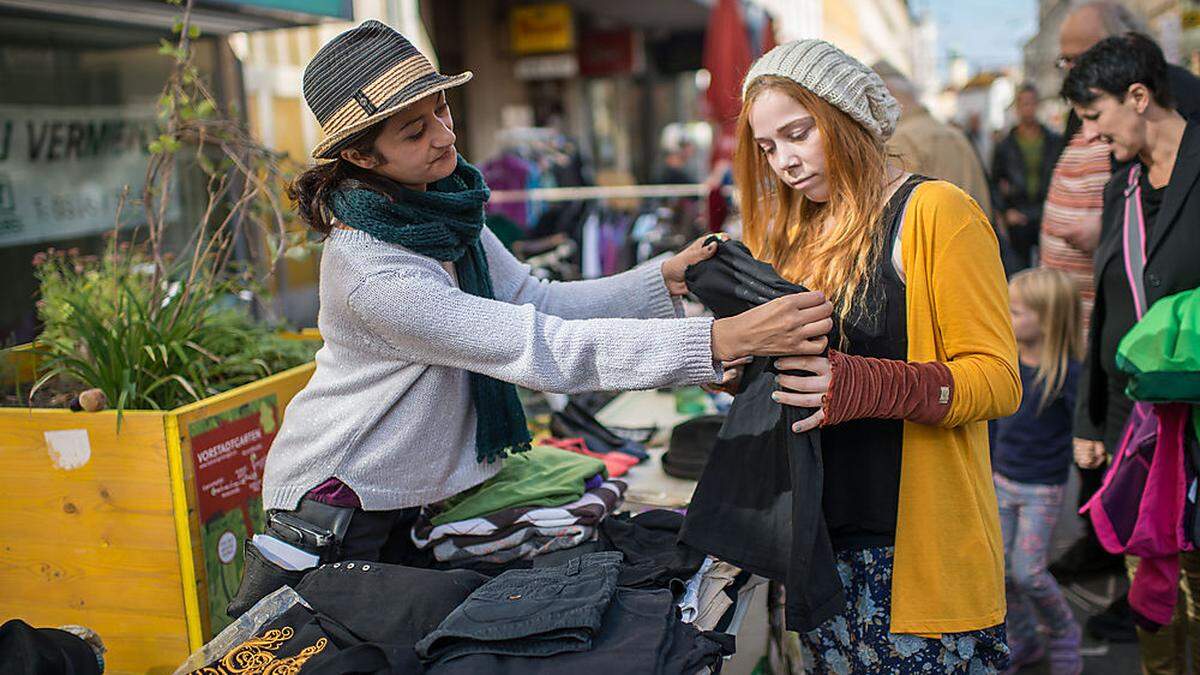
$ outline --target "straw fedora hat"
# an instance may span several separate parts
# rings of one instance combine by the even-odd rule
[[[401,34],[385,24],[375,20],[368,21],[340,34],[319,50],[303,73],[303,92],[306,102],[322,127],[324,138],[311,153],[315,159],[332,159],[361,131],[385,119],[402,108],[432,94],[466,83],[474,76],[470,71],[452,76],[444,75]]]

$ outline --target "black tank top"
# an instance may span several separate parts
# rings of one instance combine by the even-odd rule
[[[821,429],[824,470],[823,508],[833,548],[838,551],[894,545],[900,480],[903,420],[864,419]],[[897,190],[885,208],[883,218],[887,226],[880,229],[881,241],[867,297],[855,301],[863,310],[851,313],[842,340],[830,343],[846,354],[888,359],[907,360],[906,288],[892,263],[894,246],[903,221],[905,206],[913,189],[928,178],[913,175]]]

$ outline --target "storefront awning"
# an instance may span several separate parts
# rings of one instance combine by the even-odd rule
[[[591,0],[567,0],[574,8],[598,18],[611,20],[617,25],[648,29],[661,29],[670,31],[701,30],[705,28],[713,0],[655,0],[651,2],[644,0],[606,0],[602,2],[595,2]]]
[[[218,34],[279,28],[318,23],[325,20],[346,20],[352,18],[352,0],[196,0],[192,13],[192,22],[208,34]],[[181,8],[158,0],[0,0],[0,13],[13,12],[28,16],[63,17],[105,24],[159,29],[171,27],[180,14]]]

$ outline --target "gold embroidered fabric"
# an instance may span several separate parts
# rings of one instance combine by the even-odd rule
[[[296,675],[307,661],[324,650],[328,643],[327,639],[323,637],[293,656],[277,658],[275,654],[284,644],[294,636],[294,631],[290,626],[277,629],[273,629],[260,636],[249,639],[236,647],[214,664],[195,671],[197,675]]]

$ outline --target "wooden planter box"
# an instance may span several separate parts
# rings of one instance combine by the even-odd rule
[[[310,379],[316,364],[310,363],[171,411],[125,411],[118,430],[116,411],[88,413],[57,409],[0,408],[0,557],[0,621],[18,617],[39,628],[78,623],[96,630],[108,646],[108,673],[169,673],[225,625],[223,596],[235,592],[241,572],[243,538],[261,525],[260,470],[287,403]],[[7,375],[29,368],[29,353],[19,348],[7,351]]]

